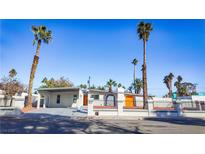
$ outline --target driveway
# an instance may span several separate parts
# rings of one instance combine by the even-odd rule
[[[37,116],[37,117],[41,114],[56,115],[60,116],[73,117],[86,117],[87,115],[87,109],[81,109],[79,110],[71,108],[42,108],[38,109],[35,109],[29,112],[22,115],[24,117],[29,117],[30,119],[31,115],[33,118],[33,116]]]

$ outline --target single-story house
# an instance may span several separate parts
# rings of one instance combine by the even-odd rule
[[[117,102],[119,101],[119,97],[118,96],[123,93],[123,96],[124,104],[125,107],[131,107],[142,106],[142,95],[135,94],[127,92],[126,91],[125,93],[123,88],[118,88],[114,91],[113,92],[109,92],[105,90],[87,89],[83,89],[76,87],[65,87],[61,88],[42,88],[38,89],[38,91],[41,97],[41,104],[43,101],[44,107],[55,108],[78,107],[87,106],[90,98],[94,99],[94,106],[117,106]]]

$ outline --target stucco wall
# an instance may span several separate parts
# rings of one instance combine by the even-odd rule
[[[76,104],[79,100],[79,91],[75,91],[71,92],[41,92],[41,97],[43,94],[45,101],[47,107],[56,108],[62,108],[71,107],[74,102],[73,101],[74,95],[77,95],[77,99]],[[56,103],[57,99],[57,95],[60,95],[60,103],[58,104]]]
[[[104,94],[100,94],[97,92],[92,92],[91,94],[90,92],[90,97],[93,95],[99,95],[99,99],[94,99],[94,106],[104,106]]]
[[[28,95],[24,95],[22,96],[13,96],[13,100],[12,107],[15,107],[21,109],[24,107],[25,100],[25,96],[26,96]],[[6,100],[4,100],[5,95],[4,97],[4,95],[0,95],[0,106],[10,106],[10,99]],[[38,99],[40,96],[36,94],[33,94],[32,97],[32,102],[35,103],[37,103],[35,102],[39,100]]]
[[[118,114],[118,110],[116,109],[95,109],[94,111],[94,115],[97,111],[98,115],[99,116],[117,116]]]
[[[205,115],[205,111],[183,111],[183,116],[186,117],[197,117],[195,118],[200,117],[198,118],[203,117],[204,119]]]
[[[205,96],[192,96],[192,100],[195,101],[205,101]]]

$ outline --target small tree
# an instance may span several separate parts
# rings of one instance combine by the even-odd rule
[[[1,89],[3,90],[3,94],[5,95],[5,101],[6,102],[8,101],[6,100],[10,99],[10,106],[12,106],[13,102],[13,96],[17,93],[22,92],[24,91],[24,87],[23,84],[20,83],[17,79],[18,78],[15,78],[17,74],[16,70],[15,69],[11,69],[9,72],[9,76],[8,77],[4,77],[1,79],[0,88]],[[6,107],[6,103],[5,103],[5,104]]]
[[[98,86],[97,89],[100,90],[105,90],[105,87],[103,86]]]
[[[40,88],[50,88],[65,87],[72,87],[73,85],[73,83],[68,79],[64,79],[66,78],[62,77],[61,78],[56,80],[53,78],[49,79],[49,80],[45,77],[42,81],[42,86],[41,84]]]
[[[94,85],[90,86],[90,89],[96,89],[96,86],[93,84]]]
[[[79,88],[80,87],[82,89],[87,89],[87,85],[85,84],[80,84]]]
[[[179,76],[178,75],[177,80],[174,85],[175,85],[175,86],[177,89],[177,96],[189,96],[194,95],[198,92],[196,90],[196,85],[198,84],[194,84],[189,82],[182,82],[182,80],[183,80],[181,76]]]

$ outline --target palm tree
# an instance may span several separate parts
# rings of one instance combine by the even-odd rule
[[[171,72],[170,74],[164,77],[164,82],[166,85],[169,91],[168,97],[169,96],[170,97],[172,97],[172,83],[174,76]]]
[[[169,80],[167,75],[166,75],[163,80],[163,82],[166,86],[168,89],[169,91]]]
[[[116,81],[115,81],[111,79],[109,79],[106,84],[106,86],[110,87],[109,88],[109,92],[112,92],[112,88],[113,86],[116,87],[117,85]]]
[[[177,89],[177,96],[182,96],[182,95],[184,92],[185,91],[182,85],[182,82],[183,78],[179,75],[177,78],[177,80],[174,84],[174,85]]]
[[[9,77],[13,78],[13,76],[14,78],[17,74],[16,70],[12,68],[9,72]]]
[[[117,86],[118,88],[122,87],[122,84],[120,83],[119,82]]]
[[[135,94],[140,94],[141,90],[143,86],[143,83],[141,79],[136,79],[134,83],[132,83],[132,86],[135,91]]]
[[[153,29],[151,24],[149,23],[140,22],[137,28],[137,30],[138,36],[140,40],[143,40],[143,49],[144,47],[143,56],[143,69],[142,67],[143,73],[143,108],[147,108],[148,91],[147,88],[147,74],[146,59],[146,42],[148,41],[150,34],[150,33]]]
[[[123,86],[120,82],[119,84],[118,82],[117,87],[120,88],[126,89],[125,86]]]
[[[132,93],[132,91],[133,87],[131,86],[129,86],[127,90],[131,93]]]
[[[180,83],[181,83],[183,79],[180,75],[177,77],[177,81]]]
[[[28,98],[26,106],[27,108],[31,108],[32,106],[32,94],[33,82],[38,63],[40,50],[41,44],[42,42],[47,44],[51,41],[52,37],[52,32],[49,30],[44,26],[40,26],[38,27],[32,26],[32,31],[34,34],[34,39],[33,44],[34,46],[37,42],[37,47],[36,52],[34,57],[32,66],[30,74],[29,85],[28,94]]]
[[[135,82],[136,78],[136,66],[138,62],[139,61],[135,58],[136,59],[133,59],[132,63],[134,66],[134,71],[133,78],[133,82]]]
[[[172,97],[172,82],[174,77],[173,73],[171,73],[168,75],[169,81],[169,88],[170,86],[169,92],[169,96]]]

